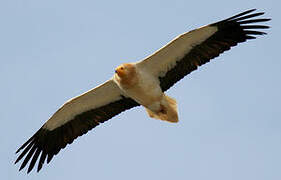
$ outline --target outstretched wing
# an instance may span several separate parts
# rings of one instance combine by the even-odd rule
[[[123,96],[121,91],[117,85],[111,79],[103,84],[83,94],[68,101],[24,144],[15,152],[18,153],[23,150],[15,162],[16,163],[25,156],[25,158],[19,170],[23,169],[27,164],[30,161],[28,169],[28,173],[32,170],[40,155],[37,171],[40,171],[46,159],[48,164],[55,155],[68,144],[72,143],[74,139],[84,134],[101,123],[105,122],[114,116],[126,110],[139,105],[132,99]]]
[[[202,65],[208,62],[212,59],[218,56],[225,51],[229,50],[231,47],[235,46],[239,43],[244,42],[249,39],[255,39],[257,35],[267,34],[257,30],[270,28],[268,26],[262,25],[257,25],[252,23],[265,22],[271,20],[263,18],[260,19],[254,18],[264,14],[263,12],[259,13],[252,13],[256,9],[252,9],[229,18],[188,32],[181,35],[153,54],[137,64],[140,68],[144,68],[157,77],[159,77],[161,89],[165,91],[175,84],[178,81],[188,74],[197,69],[197,67]]]

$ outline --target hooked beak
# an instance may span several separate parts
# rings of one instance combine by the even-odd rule
[[[115,73],[121,78],[125,76],[125,72],[123,68],[118,67],[118,68],[115,69]]]

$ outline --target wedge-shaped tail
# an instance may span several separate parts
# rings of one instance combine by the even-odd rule
[[[178,122],[178,115],[177,104],[176,100],[168,96],[164,95],[164,99],[162,101],[160,105],[160,110],[158,112],[154,112],[147,108],[145,108],[148,114],[151,118],[153,118],[170,122],[174,123]]]

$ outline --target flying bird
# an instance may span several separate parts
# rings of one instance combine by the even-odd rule
[[[250,39],[255,39],[257,35],[263,35],[267,33],[257,30],[270,28],[269,26],[257,24],[256,23],[269,21],[269,18],[256,18],[265,12],[255,13],[255,9],[252,9],[218,22],[207,25],[180,35],[153,54],[138,62],[122,64],[116,68],[113,77],[104,83],[92,89],[87,92],[68,101],[54,113],[46,123],[26,142],[15,153],[21,152],[15,162],[16,163],[25,157],[21,165],[19,170],[21,170],[29,163],[27,171],[28,174],[34,167],[38,161],[37,172],[39,172],[45,162],[49,163],[55,155],[68,144],[72,143],[74,139],[86,133],[93,128],[124,111],[140,105],[144,107],[150,117],[174,123],[178,122],[178,117],[177,104],[176,100],[163,93],[188,74],[195,70],[200,66],[208,62],[239,43],[244,42]]]

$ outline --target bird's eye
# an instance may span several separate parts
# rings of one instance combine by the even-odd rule
[[[124,70],[124,67],[119,68],[122,70]]]

